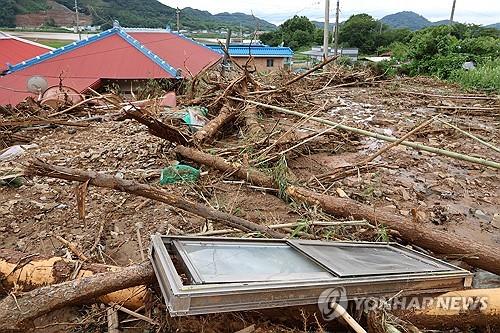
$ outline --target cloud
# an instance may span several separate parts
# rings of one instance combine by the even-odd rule
[[[237,12],[252,13],[275,24],[279,24],[294,15],[304,15],[313,20],[323,20],[324,12],[324,0],[247,0],[243,1],[227,0],[159,0],[172,7],[190,7],[208,11],[212,13],[227,12]],[[452,0],[424,0],[414,1],[386,0],[382,1],[364,0],[353,0],[345,1],[341,0],[340,4],[342,21],[354,14],[367,13],[377,18],[402,11],[413,11],[424,16],[432,21],[449,19]],[[497,23],[500,19],[500,0],[479,0],[471,1],[457,0],[455,16],[457,21],[480,24],[486,24]],[[336,1],[331,0],[331,18],[333,18]]]

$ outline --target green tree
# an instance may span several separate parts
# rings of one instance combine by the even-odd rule
[[[377,31],[380,31],[380,24],[374,18],[367,14],[358,14],[352,16],[340,26],[339,33],[339,40],[342,45],[349,47],[355,47],[359,49],[360,53],[367,54],[372,53],[376,50],[377,46],[375,39]]]
[[[2,9],[0,11],[0,27],[15,27],[15,16],[17,13],[16,3],[15,0],[5,0],[2,5]]]
[[[317,38],[316,27],[306,16],[297,16],[297,15],[292,18],[287,20],[274,31],[262,34],[260,39],[263,43],[274,46],[280,45],[281,43],[295,50],[302,47],[308,47],[314,44],[314,43]]]

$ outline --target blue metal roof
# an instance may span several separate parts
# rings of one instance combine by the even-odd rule
[[[116,34],[120,36],[132,46],[138,50],[151,60],[154,62],[167,72],[174,77],[177,77],[177,70],[166,62],[128,34],[126,32],[122,27],[113,27],[113,28],[79,41],[77,41],[44,54],[22,62],[18,64],[9,67],[9,70],[5,73],[9,74],[32,66],[47,60],[69,52],[89,44],[103,39],[109,36]]]
[[[229,46],[229,52],[230,56],[239,57],[246,57],[250,56],[257,57],[292,57],[294,53],[289,47],[280,47],[260,46],[255,46]],[[222,54],[224,53],[220,45],[212,45],[208,46],[217,52]]]

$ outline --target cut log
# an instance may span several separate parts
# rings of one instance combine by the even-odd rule
[[[0,331],[26,330],[33,319],[48,312],[67,305],[87,304],[98,300],[112,305],[116,308],[128,311],[123,307],[137,309],[143,305],[144,297],[138,298],[137,304],[130,306],[130,297],[141,293],[145,295],[144,286],[134,287],[104,295],[108,292],[137,284],[147,284],[154,281],[154,274],[149,263],[137,265],[133,269],[95,264],[82,266],[79,276],[86,276],[86,282],[82,282],[82,277],[75,281],[71,281],[50,286],[44,285],[57,283],[66,278],[65,272],[70,272],[76,262],[61,258],[43,259],[14,251],[2,250],[0,254],[0,278],[4,283],[4,287],[15,282],[21,288],[40,288],[32,292],[19,294],[14,297],[10,294],[0,304]],[[414,324],[429,329],[443,329],[457,327],[481,327],[500,324],[500,288],[494,289],[477,289],[454,291],[434,297],[419,298],[419,303],[427,305],[421,309],[394,310],[393,314]],[[23,314],[19,314],[19,309],[25,310]]]
[[[95,302],[96,299],[102,296],[125,288],[137,286],[143,284],[147,284],[154,281],[154,270],[149,262],[144,263],[127,267],[115,272],[100,273],[90,276],[49,286],[42,287],[34,290],[16,295],[11,294],[4,298],[0,303],[0,332],[13,332],[24,331],[33,328],[33,320],[52,311],[71,305]]]
[[[393,314],[421,328],[430,329],[440,329],[438,330],[452,329],[456,327],[464,328],[469,327],[500,327],[500,287],[493,289],[474,289],[455,291],[440,295],[436,297],[422,299],[421,302],[427,305],[423,309],[415,310],[411,309],[394,311]]]
[[[64,282],[72,278],[79,278],[88,277],[100,273],[121,271],[122,267],[98,264],[89,264],[85,263],[78,269],[78,262],[60,257],[44,258],[38,255],[26,255],[22,253],[10,250],[0,249],[0,286],[2,291],[5,292],[15,287],[19,291],[28,291],[48,285]],[[139,286],[133,288],[125,289],[102,296],[101,301],[108,303],[118,303],[128,308],[135,309],[140,307],[143,303],[146,296],[146,291],[144,286]]]
[[[311,205],[318,205],[327,213],[337,216],[358,219],[364,219],[374,225],[384,225],[399,232],[403,239],[414,244],[440,254],[459,255],[470,265],[484,269],[500,275],[500,249],[463,237],[431,228],[422,223],[415,223],[411,218],[407,218],[372,207],[347,198],[340,198],[319,194],[301,187],[290,186],[285,190],[289,197],[297,201],[304,202]],[[236,164],[231,164],[219,157],[208,154],[195,149],[179,146],[174,150],[184,158],[212,167],[226,173],[230,173],[239,179],[246,180],[255,185],[265,187],[278,188],[272,178],[257,170],[246,168]]]
[[[250,231],[257,232],[284,239],[285,235],[261,225],[227,213],[222,212],[201,204],[190,201],[161,189],[129,180],[125,180],[120,178],[92,171],[86,171],[56,166],[51,165],[38,160],[32,160],[26,170],[26,175],[35,175],[55,178],[81,182],[89,181],[90,185],[108,188],[141,196],[168,204],[169,205],[216,222],[242,230],[246,232]]]
[[[214,137],[218,132],[220,128],[230,121],[236,118],[237,110],[231,108],[227,105],[224,105],[217,116],[211,120],[204,126],[193,135],[194,140],[199,143],[206,141]]]

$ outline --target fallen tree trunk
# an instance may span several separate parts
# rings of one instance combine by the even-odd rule
[[[236,118],[237,112],[236,110],[231,108],[227,105],[224,105],[217,116],[211,120],[204,126],[193,135],[194,140],[199,143],[201,143],[215,136],[219,129],[227,123],[232,120]]]
[[[319,194],[301,187],[290,186],[284,191],[294,200],[320,206],[325,212],[337,216],[358,219],[364,219],[375,225],[384,225],[399,232],[404,240],[437,253],[462,256],[464,261],[473,266],[481,268],[500,275],[500,249],[480,243],[470,239],[442,231],[436,230],[420,223],[415,223],[412,219],[393,214],[358,202],[347,198],[340,198]],[[224,172],[230,173],[240,179],[246,180],[258,186],[275,188],[279,188],[272,178],[257,170],[246,168],[240,165],[227,163],[224,159],[190,148],[179,146],[174,150],[183,157],[201,164],[207,165]]]
[[[85,263],[77,270],[78,262],[60,257],[44,258],[38,255],[26,255],[22,253],[10,250],[0,249],[0,288],[4,294],[13,288],[22,291],[27,291],[47,285],[61,283],[70,279],[88,277],[100,273],[121,271],[122,267],[99,264],[92,263],[92,264]],[[100,297],[100,300],[106,303],[119,303],[128,308],[133,309],[139,308],[143,304],[146,294],[146,290],[144,286],[141,286],[117,291]]]
[[[307,203],[311,205],[318,205],[326,212],[335,216],[348,217],[352,217],[356,219],[365,219],[373,224],[377,224],[384,225],[399,232],[399,233],[404,240],[437,253],[457,256],[461,256],[462,260],[473,266],[487,270],[496,274],[500,274],[500,248],[491,246],[463,237],[431,228],[422,223],[416,223],[411,218],[407,218],[384,211],[355,201],[347,198],[340,198],[318,194],[314,192],[300,187],[291,186],[285,191],[289,196],[296,200]]]
[[[67,126],[82,127],[86,127],[90,126],[90,123],[81,121],[77,122],[76,120],[72,122],[63,120],[55,119],[20,119],[22,120],[4,121],[0,121],[0,127],[24,127],[38,125],[58,125]]]
[[[407,321],[420,328],[445,330],[455,328],[496,326],[500,325],[500,287],[493,289],[474,289],[454,291],[443,294],[433,298],[426,298],[422,299],[420,304],[425,302],[426,306],[422,309],[410,309],[394,311],[393,314]]]
[[[262,129],[258,121],[258,112],[256,107],[254,106],[247,106],[242,112],[242,116],[243,116],[245,120],[246,130],[247,137],[251,140],[249,141],[256,141],[262,131]]]
[[[92,303],[101,296],[127,288],[149,283],[154,281],[154,271],[149,261],[141,264],[126,267],[115,272],[100,273],[70,281],[65,282],[54,285],[46,286],[27,292],[15,295],[11,294],[4,298],[0,303],[0,332],[9,332],[24,331],[33,328],[33,320],[43,315],[66,306],[77,304]]]
[[[26,175],[35,175],[63,179],[73,181],[84,182],[89,181],[90,185],[108,188],[141,196],[168,204],[169,205],[208,219],[248,232],[248,231],[259,232],[269,235],[273,237],[282,238],[286,237],[285,235],[261,225],[227,213],[222,212],[201,204],[189,201],[179,196],[168,193],[167,191],[133,181],[127,180],[93,171],[86,171],[56,166],[48,164],[39,160],[32,160],[26,170]]]
[[[197,149],[187,147],[179,145],[173,150],[182,157],[200,164],[209,166],[223,172],[230,173],[239,179],[248,181],[254,185],[264,187],[275,188],[273,178],[259,171],[254,169],[243,167],[242,165],[235,163],[229,163],[220,157],[203,152]]]
[[[124,111],[128,118],[131,118],[148,127],[150,133],[155,136],[159,137],[174,143],[184,144],[188,144],[189,140],[177,129],[173,126],[164,123],[146,114],[139,109],[135,108],[136,109]]]

